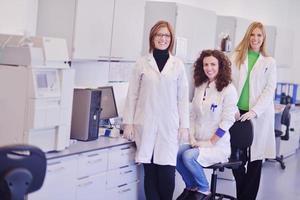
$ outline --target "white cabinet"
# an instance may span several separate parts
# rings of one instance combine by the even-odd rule
[[[28,200],[93,200],[102,199],[102,197],[112,200],[127,199],[134,200],[138,199],[139,168],[134,161],[134,157],[136,149],[133,144],[125,144],[119,146],[97,150],[93,150],[83,153],[78,152],[78,154],[74,156],[67,156],[60,158],[48,159],[46,177],[44,183],[41,189],[34,193],[28,194]]]
[[[73,48],[73,58],[76,59],[96,59],[96,60],[108,58],[110,54],[110,48],[112,28],[113,11],[114,7],[114,1],[110,0],[77,0],[77,7],[76,11],[74,35]]]
[[[106,180],[107,178],[106,173],[100,173],[95,175],[83,177],[78,179],[77,181],[76,188],[76,200],[95,200],[102,199],[99,197],[105,196],[106,190]]]
[[[193,63],[200,54],[202,50],[214,48],[217,16],[216,16],[215,12],[199,8],[176,3],[172,2],[146,2],[145,19],[145,27],[143,43],[143,53],[148,52],[149,46],[149,33],[151,28],[157,21],[161,20],[165,20],[171,23],[175,30],[177,41],[177,46],[174,53],[180,57],[187,63]]]
[[[144,8],[145,0],[63,0],[45,0],[39,1],[38,8],[38,12],[37,35],[41,35],[48,36],[66,38],[68,45],[70,57],[74,60],[108,60],[111,58],[121,60],[134,60],[140,55],[141,49],[144,13]]]
[[[124,145],[120,146],[111,148],[108,157],[108,169],[116,169],[125,166],[129,164],[134,164],[135,160],[135,152],[136,150],[134,146],[132,145]]]
[[[111,55],[111,59],[115,60],[119,60],[134,61],[141,55],[142,46],[142,42],[144,23],[145,4],[145,0],[115,0],[115,6],[114,17],[112,38]]]
[[[232,16],[218,16],[217,19],[216,36],[215,41],[216,45],[215,46],[216,48],[220,48],[220,44],[222,36],[227,35],[229,35],[231,42],[231,50],[235,50],[234,49],[239,43],[243,38],[246,32],[248,27],[252,22],[251,20]],[[272,56],[274,56],[275,52],[276,34],[276,27],[267,25],[265,25],[266,32],[267,36],[267,44],[266,42],[267,53]]]
[[[77,156],[70,156],[51,160],[48,160],[47,164],[47,168],[46,175],[42,188],[36,192],[32,193],[28,195],[28,200],[54,200],[52,199],[61,200],[74,200],[76,195],[76,187],[77,165],[78,159],[77,161]]]
[[[242,39],[248,27],[251,23],[251,21],[247,19],[235,17],[233,16],[218,16],[217,19],[216,36],[215,40],[216,44],[216,47],[219,48],[220,46],[221,38],[225,35],[229,35],[231,42],[231,50],[235,50],[234,49]]]

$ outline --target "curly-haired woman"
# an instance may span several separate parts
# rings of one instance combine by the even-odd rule
[[[231,153],[229,129],[235,121],[235,114],[237,111],[237,93],[235,88],[231,82],[231,63],[225,54],[217,50],[204,50],[194,65],[194,70],[195,94],[192,103],[190,130],[190,142],[181,146],[178,153],[176,169],[181,175],[185,183],[186,187],[181,195],[177,199],[181,200],[184,199],[210,199],[209,184],[202,168],[216,163],[227,161]]]

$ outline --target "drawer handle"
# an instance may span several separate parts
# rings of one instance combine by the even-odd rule
[[[133,172],[133,170],[127,170],[129,171],[125,171],[124,174],[127,174]]]
[[[93,164],[98,163],[103,161],[103,159],[101,158],[99,159],[88,161],[88,164]]]
[[[124,150],[132,148],[129,146],[130,147],[124,147],[120,149],[123,150]]]
[[[131,189],[129,188],[127,189],[126,189],[119,191],[119,193],[123,193],[131,191]]]
[[[95,153],[93,154],[88,155],[86,156],[91,157],[98,156],[100,154]]]
[[[61,161],[55,161],[57,162],[48,163],[48,166],[56,165],[61,163]]]
[[[78,187],[85,187],[94,183],[91,181],[81,184],[79,184]]]
[[[53,169],[49,169],[46,171],[50,173],[55,172],[59,172],[65,170],[65,167],[58,167],[60,168]]]

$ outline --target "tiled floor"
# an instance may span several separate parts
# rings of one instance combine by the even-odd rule
[[[300,200],[300,150],[298,150],[297,153],[285,159],[286,169],[284,170],[281,169],[279,163],[268,161],[263,163],[262,176],[260,187],[258,195],[257,200]],[[234,181],[218,179],[217,191],[222,193],[229,194],[235,196],[235,183]],[[176,187],[174,195],[174,199],[182,192],[183,186],[180,175],[176,173]],[[210,176],[208,175],[208,176],[210,180]]]

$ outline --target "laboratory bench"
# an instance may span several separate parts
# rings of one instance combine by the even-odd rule
[[[89,141],[88,142],[78,141],[70,145],[65,151],[47,153],[47,171],[43,187],[37,192],[28,195],[28,200],[76,200],[91,200],[108,199],[112,200],[127,199],[133,200],[142,199],[139,197],[140,179],[140,165],[137,165],[134,160],[136,148],[134,143],[119,137],[120,138],[99,137],[97,140]]]

